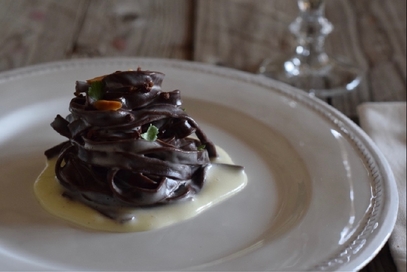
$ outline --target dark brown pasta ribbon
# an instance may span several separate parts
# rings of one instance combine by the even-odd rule
[[[205,181],[205,173],[210,163],[210,159],[217,156],[215,147],[198,125],[181,107],[180,91],[162,92],[161,85],[164,75],[158,72],[136,70],[119,72],[101,77],[99,82],[103,92],[102,100],[121,102],[121,108],[116,110],[102,110],[94,108],[95,99],[88,94],[92,85],[90,81],[76,83],[75,96],[70,103],[70,114],[65,118],[58,115],[50,126],[69,140],[45,152],[48,158],[58,156],[56,168],[56,177],[65,190],[65,195],[83,202],[114,218],[114,206],[135,207],[157,205],[190,197],[199,192]],[[158,129],[157,138],[153,141],[141,137],[151,125]]]

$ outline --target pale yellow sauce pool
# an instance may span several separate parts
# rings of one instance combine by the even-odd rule
[[[207,173],[207,179],[201,191],[195,196],[193,200],[170,204],[152,208],[136,208],[130,210],[135,218],[124,223],[119,223],[104,216],[95,210],[78,201],[74,201],[62,196],[63,188],[56,180],[54,171],[56,159],[47,161],[47,165],[34,184],[34,191],[37,198],[45,210],[56,216],[85,227],[98,230],[117,232],[130,232],[145,231],[164,227],[193,217],[231,196],[243,189],[247,183],[247,176],[243,170],[232,170],[227,167],[212,166]],[[233,162],[225,151],[217,146],[217,150],[219,157],[213,162],[233,164]]]

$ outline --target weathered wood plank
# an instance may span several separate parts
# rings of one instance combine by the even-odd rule
[[[326,1],[326,16],[336,27],[326,40],[326,50],[330,55],[344,57],[367,71],[366,77],[356,91],[331,100],[332,105],[352,118],[356,118],[356,106],[365,101],[405,100],[405,56],[405,16],[399,11],[405,4],[404,0],[390,1],[371,0],[359,1],[342,0],[344,1]],[[295,43],[294,39],[288,31],[288,26],[298,14],[298,9],[295,1],[273,0],[254,0],[250,1],[236,0],[199,0],[198,5],[194,60],[222,65],[255,73],[259,65],[264,58],[275,58],[281,55],[292,51]],[[385,50],[391,54],[383,60],[383,53],[376,50]],[[375,45],[379,48],[383,44],[384,49],[375,49]],[[376,18],[373,24],[369,18]],[[382,39],[379,35],[386,35]]]
[[[343,7],[349,10],[345,18],[354,21],[353,27],[347,27],[351,36],[345,37],[332,41],[338,44],[341,42],[346,43],[347,38],[353,43],[359,43],[354,51],[354,59],[357,60],[360,66],[366,69],[367,73],[364,81],[355,93],[347,96],[333,99],[332,103],[335,107],[351,116],[355,116],[355,109],[357,105],[365,101],[395,101],[406,100],[406,50],[405,52],[406,44],[405,34],[406,28],[406,17],[400,14],[400,10],[405,10],[405,1],[391,1],[363,0],[361,1],[340,1]],[[339,22],[344,19],[338,16],[336,10],[330,9],[331,13],[326,14],[331,17],[334,24],[342,26]],[[337,48],[346,48],[343,44]]]
[[[175,0],[171,1],[161,0],[133,0],[111,1],[92,0],[85,18],[84,23],[73,51],[73,56],[135,56],[168,58],[191,59],[193,46],[192,41],[193,30],[191,24],[193,12],[193,2],[188,0]]]
[[[66,52],[73,40],[76,32],[79,26],[81,15],[86,9],[87,0],[56,1],[48,0],[2,0],[0,4],[0,24],[5,27],[0,27],[0,71],[16,68],[22,66],[44,62],[58,60],[66,58]]]
[[[275,1],[265,0],[255,0],[251,1],[231,0],[216,1],[212,0],[202,0],[198,2],[198,10],[196,26],[195,50],[194,59],[198,61],[206,62],[231,67],[242,70],[253,72],[257,71],[258,66],[265,57],[275,57],[291,48],[292,38],[288,31],[287,26],[295,17],[297,13],[295,1],[287,1],[279,0]]]

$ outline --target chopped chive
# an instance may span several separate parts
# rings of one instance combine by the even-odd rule
[[[204,144],[200,145],[197,147],[198,151],[202,151],[207,147],[205,146],[207,145]]]
[[[104,95],[104,92],[102,86],[102,81],[94,81],[90,83],[90,88],[89,86],[88,93],[89,97],[96,101],[102,99]]]
[[[158,138],[157,137],[159,131],[157,127],[151,124],[150,125],[145,133],[142,133],[141,136],[142,138],[148,141],[154,141]]]

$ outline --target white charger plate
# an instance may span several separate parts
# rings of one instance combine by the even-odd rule
[[[375,256],[387,240],[394,226],[398,207],[397,190],[390,168],[381,153],[361,129],[338,111],[320,101],[284,84],[258,76],[229,69],[182,61],[155,59],[116,59],[77,60],[34,66],[2,73],[0,79],[0,249],[0,268],[7,270],[178,270],[278,271],[359,270]],[[201,125],[208,136],[230,154],[236,163],[245,166],[249,181],[247,187],[240,193],[192,219],[158,230],[135,233],[112,233],[87,230],[50,215],[40,207],[33,193],[33,183],[44,166],[43,151],[64,140],[48,126],[56,114],[68,115],[68,104],[73,95],[75,80],[83,80],[118,70],[137,69],[163,71],[166,75],[163,85],[163,91],[180,89],[187,112]]]

